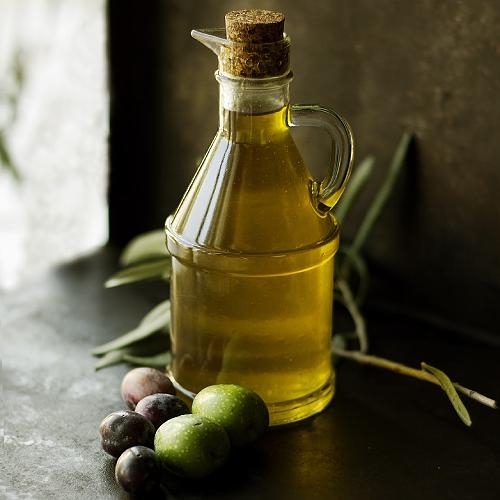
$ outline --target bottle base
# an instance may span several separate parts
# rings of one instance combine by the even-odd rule
[[[280,426],[294,423],[311,417],[323,411],[329,404],[333,398],[335,390],[334,377],[332,376],[322,387],[312,393],[298,399],[276,403],[268,405],[270,416],[270,426]]]
[[[271,427],[280,426],[291,424],[304,420],[318,414],[326,408],[333,398],[335,390],[335,374],[320,388],[309,394],[297,399],[268,404]],[[175,378],[169,369],[167,373],[177,391],[178,395],[190,405],[196,394],[183,387]]]

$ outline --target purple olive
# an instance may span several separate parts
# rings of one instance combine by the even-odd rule
[[[171,394],[160,393],[147,396],[140,400],[136,406],[135,411],[150,420],[155,427],[157,428],[166,421],[172,418],[180,415],[190,413],[189,409],[186,403],[178,397]]]
[[[166,393],[175,395],[176,391],[172,382],[165,373],[157,369],[146,367],[139,367],[131,370],[123,378],[121,386],[121,395],[128,408],[133,410],[138,402],[145,397],[152,394],[161,393]]]
[[[101,437],[101,445],[104,451],[113,456],[118,457],[127,449],[133,446],[141,445],[152,448],[156,429],[152,423],[143,416],[135,412],[128,410],[124,410],[111,413],[103,419],[100,425],[99,430]]]
[[[141,493],[148,493],[158,488],[161,474],[161,470],[157,456],[152,449],[142,446],[134,446],[124,451],[118,459],[115,468],[115,478],[117,482],[125,491],[135,495]]]

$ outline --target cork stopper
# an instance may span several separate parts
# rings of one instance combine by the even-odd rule
[[[225,16],[226,30],[227,38],[232,41],[246,43],[266,43],[279,41],[283,38],[284,24],[285,18],[282,13],[265,10],[241,10],[228,12]]]
[[[228,12],[225,17],[227,39],[230,43],[221,50],[220,62],[222,71],[231,75],[250,78],[263,78],[284,75],[289,70],[289,41],[284,35],[284,27],[285,17],[283,13],[257,9],[255,10],[242,10]]]

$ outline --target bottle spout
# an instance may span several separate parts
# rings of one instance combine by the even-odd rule
[[[213,29],[197,29],[191,31],[191,36],[214,52],[220,58],[222,48],[228,45],[230,43],[226,38],[226,30],[221,28],[215,28]]]

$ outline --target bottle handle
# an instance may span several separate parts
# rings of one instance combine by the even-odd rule
[[[309,126],[323,128],[328,134],[332,142],[332,150],[330,159],[329,172],[325,178],[320,182],[313,180],[310,186],[312,199],[316,208],[320,213],[325,214],[333,208],[342,195],[351,172],[354,149],[353,137],[349,124],[339,115],[332,110],[318,105],[293,104],[288,107],[287,122],[288,127]]]

